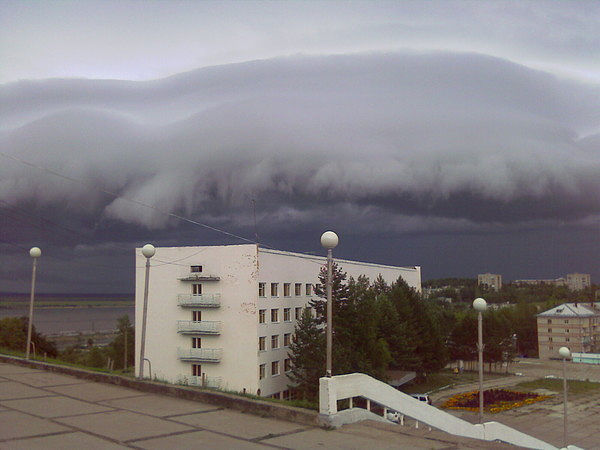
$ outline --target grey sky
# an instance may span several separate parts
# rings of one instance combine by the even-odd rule
[[[29,244],[46,245],[57,262],[52,267],[55,291],[69,273],[85,273],[87,260],[106,268],[116,248],[123,268],[132,265],[126,250],[150,240],[160,245],[223,243],[232,241],[174,221],[164,214],[104,195],[97,187],[252,238],[254,234],[251,200],[256,199],[258,230],[262,241],[286,249],[318,252],[318,234],[330,226],[344,236],[341,256],[424,267],[424,276],[473,275],[480,271],[499,272],[510,278],[560,276],[569,271],[591,272],[597,282],[600,243],[600,60],[599,3],[586,2],[3,2],[0,22],[0,90],[0,152],[87,182],[87,186],[61,179],[4,156],[0,161],[1,262],[13,261]],[[18,290],[27,263],[3,264],[0,274],[6,290]],[[108,277],[119,281],[109,290],[128,291],[131,282],[121,269]],[[95,290],[81,274],[69,290]]]

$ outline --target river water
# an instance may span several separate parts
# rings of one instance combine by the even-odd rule
[[[116,327],[117,319],[124,315],[128,315],[132,324],[134,321],[135,307],[74,307],[46,308],[42,307],[34,309],[34,324],[37,331],[43,334],[52,334],[72,332],[92,332],[114,330]],[[15,316],[28,316],[28,309],[24,308],[0,308],[0,318]]]

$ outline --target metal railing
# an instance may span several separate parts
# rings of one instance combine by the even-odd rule
[[[208,307],[215,308],[220,307],[220,294],[203,294],[199,295],[187,294],[179,294],[177,297],[178,305],[184,307]]]
[[[216,335],[220,334],[221,330],[222,322],[218,321],[177,321],[178,329],[178,333],[185,334],[201,334]]]
[[[221,360],[223,349],[205,348],[198,348],[192,349],[182,348],[178,348],[178,356],[180,360],[187,361],[217,362]]]

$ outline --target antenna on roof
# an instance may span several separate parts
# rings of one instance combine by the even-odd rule
[[[251,200],[253,207],[253,211],[254,227],[255,241],[258,245],[259,240],[257,230],[256,211],[256,202],[254,198]]]

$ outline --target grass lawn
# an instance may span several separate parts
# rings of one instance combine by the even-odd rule
[[[462,384],[470,383],[478,381],[478,372],[468,371],[464,371],[458,374],[454,374],[451,370],[444,370],[439,372],[428,374],[426,379],[422,382],[418,383],[414,381],[406,384],[401,387],[401,391],[411,394],[416,393],[428,393],[433,392],[445,387],[450,387]],[[502,377],[511,376],[511,375],[492,373],[493,374],[484,373],[484,380],[501,378]]]
[[[561,393],[563,389],[563,379],[551,379],[543,378],[535,380],[522,382],[516,385],[514,388],[531,391],[537,389],[545,389]],[[581,394],[600,389],[600,383],[587,381],[571,380],[567,380],[568,388],[568,392],[574,394]]]

